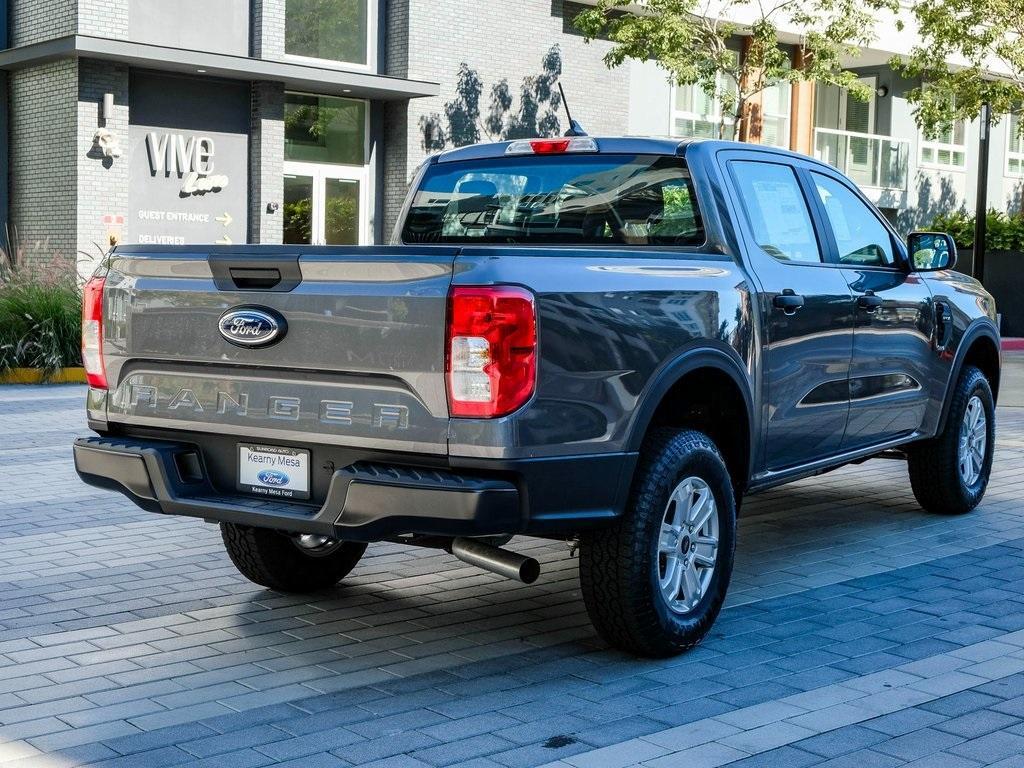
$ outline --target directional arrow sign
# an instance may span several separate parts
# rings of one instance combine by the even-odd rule
[[[230,245],[234,243],[228,235],[224,235],[223,237],[215,241],[215,244],[226,245]]]
[[[233,221],[233,219],[229,213],[225,212],[222,216],[215,217],[215,221],[222,223],[225,227],[229,226]]]

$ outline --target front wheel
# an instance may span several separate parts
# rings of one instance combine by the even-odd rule
[[[220,523],[222,538],[230,558],[240,573],[254,583],[282,592],[299,593],[315,592],[335,585],[353,569],[366,550],[367,544],[336,540],[321,536],[288,534],[266,529],[228,523]]]
[[[995,441],[995,413],[992,393],[988,380],[977,367],[968,366],[963,369],[955,386],[944,431],[934,438],[912,446],[908,451],[908,467],[912,490],[919,504],[927,511],[943,514],[962,514],[973,510],[980,502],[986,490],[991,470]]]
[[[590,617],[599,634],[614,647],[643,656],[660,657],[677,654],[698,644],[711,628],[723,604],[732,572],[736,530],[736,510],[731,479],[722,457],[713,442],[700,431],[666,429],[655,432],[645,442],[627,511],[612,526],[587,533],[581,538],[579,563],[582,594]]]

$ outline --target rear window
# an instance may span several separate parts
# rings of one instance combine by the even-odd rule
[[[682,159],[651,155],[547,155],[441,163],[430,166],[415,194],[401,234],[404,242],[413,243],[652,245],[699,246],[706,239],[689,174]]]

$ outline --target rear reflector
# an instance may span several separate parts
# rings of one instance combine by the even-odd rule
[[[453,286],[449,295],[446,368],[450,411],[453,417],[490,418],[507,415],[527,402],[534,392],[537,372],[537,356],[536,315],[533,295],[524,289],[510,286]]]
[[[598,152],[597,142],[591,137],[562,137],[564,138],[519,140],[511,142],[506,149],[505,154],[536,154],[540,155],[582,152]]]
[[[81,347],[83,366],[85,370],[89,387],[100,389],[107,389],[107,383],[102,349],[103,337],[103,295],[105,284],[105,277],[93,277],[84,285],[82,303],[82,343]]]

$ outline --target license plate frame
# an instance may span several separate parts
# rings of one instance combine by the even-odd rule
[[[310,473],[311,455],[310,450],[262,444],[238,443],[237,450],[236,488],[241,492],[266,498],[294,500],[308,500],[310,496]]]

